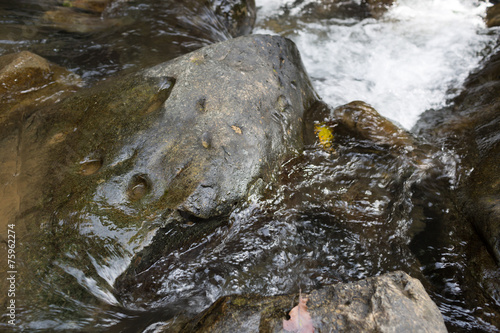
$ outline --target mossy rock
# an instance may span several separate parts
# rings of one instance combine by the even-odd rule
[[[234,39],[207,47],[142,72],[107,80],[90,88],[82,89],[57,103],[37,110],[13,130],[14,135],[5,137],[1,147],[16,160],[2,159],[2,171],[9,162],[15,167],[15,177],[8,173],[0,173],[2,183],[10,183],[18,201],[9,219],[22,241],[23,254],[19,258],[23,278],[20,282],[21,299],[34,305],[23,316],[27,322],[48,320],[54,311],[77,322],[100,316],[90,308],[116,305],[120,302],[141,303],[134,297],[143,292],[135,283],[140,273],[165,254],[184,244],[195,241],[224,221],[229,213],[263,182],[271,182],[283,161],[303,150],[303,113],[317,98],[302,64],[299,54],[293,42],[280,37],[253,36]],[[140,297],[145,300],[156,295],[148,292]],[[177,236],[168,237],[169,230],[177,232]],[[124,276],[114,282],[120,271]],[[191,222],[191,228],[182,227]]]

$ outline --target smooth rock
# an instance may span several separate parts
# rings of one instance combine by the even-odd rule
[[[317,20],[340,19],[347,19],[351,18],[358,19],[373,18],[378,19],[391,7],[395,0],[363,0],[359,1],[351,0],[323,0],[321,1],[296,1],[291,4],[286,4],[282,6],[282,14],[273,16],[265,19],[261,24],[262,27],[270,29],[278,33],[286,35],[302,29],[301,26],[305,23],[319,22]]]
[[[398,271],[352,283],[342,283],[315,290],[307,295],[308,300],[307,305],[316,332],[434,332],[447,332],[442,315],[419,281],[402,272]],[[283,321],[291,308],[297,304],[298,295],[267,297],[239,295],[221,297],[212,306],[186,325],[180,332],[258,332],[262,333],[283,332]]]
[[[386,118],[380,115],[373,107],[366,103],[361,101],[354,101],[334,109],[333,114],[336,120],[341,122],[366,139],[370,140],[377,144],[386,145],[396,148],[412,147],[415,143],[415,139],[406,131]]]
[[[138,306],[151,295],[135,283],[146,275],[141,273],[163,255],[215,228],[233,208],[245,200],[253,185],[271,181],[284,160],[301,151],[303,144],[302,132],[304,111],[317,99],[294,43],[281,37],[253,36],[239,38],[212,45],[137,74],[109,80],[88,89],[83,89],[58,103],[40,109],[27,119],[18,130],[15,141],[2,140],[2,147],[16,154],[14,166],[17,175],[11,179],[0,173],[2,183],[9,181],[17,202],[12,218],[23,241],[21,257],[23,279],[20,283],[20,297],[33,304],[33,311],[23,314],[24,324],[36,325],[51,317],[53,311],[77,321],[102,316],[91,308],[118,304],[119,299]],[[112,287],[117,275],[126,270],[121,279]],[[182,228],[183,223],[191,223],[191,228]]]
[[[465,173],[462,177],[460,198],[466,213],[486,241],[487,245],[496,258],[500,263],[500,222],[498,215],[500,193],[497,185],[500,181],[500,173],[496,172],[500,159],[500,111],[500,79],[500,51],[485,60],[478,71],[471,74],[466,81],[464,90],[453,102],[453,106],[436,111],[429,111],[422,116],[422,120],[417,124],[416,129],[421,135],[426,136],[432,141],[436,141],[456,151],[461,157],[461,170]],[[466,170],[473,170],[469,177]]]
[[[53,83],[57,83],[69,85],[76,85],[80,83],[78,76],[65,69],[58,66],[37,55],[27,51],[23,51],[18,53],[4,55],[0,57],[0,93],[2,103],[6,98],[5,94],[14,93],[25,94],[31,91],[42,89],[45,86]]]
[[[488,8],[486,14],[486,25],[489,27],[499,26],[500,24],[500,4],[496,4],[493,6]]]
[[[65,7],[61,7],[45,12],[42,18],[44,25],[55,29],[62,30],[73,33],[87,34],[114,28],[125,25],[132,24],[134,21],[128,18],[115,18],[101,17],[98,13],[90,12],[84,12]]]
[[[481,296],[473,295],[470,299],[478,302],[478,306],[485,304],[500,304],[500,286],[498,278],[500,274],[500,221],[499,217],[500,207],[500,131],[500,52],[496,52],[483,61],[479,69],[470,74],[460,95],[453,100],[451,106],[438,110],[430,110],[423,114],[413,130],[428,139],[433,145],[454,151],[457,155],[459,162],[456,169],[457,188],[455,200],[460,212],[459,218],[453,222],[458,230],[465,229],[461,224],[470,223],[483,241],[484,246],[472,246],[475,235],[470,236],[470,249],[467,258],[469,271],[464,277],[481,287]],[[498,314],[484,313],[484,319],[498,326]]]
[[[56,102],[74,92],[82,85],[81,79],[75,74],[61,67],[56,65],[37,55],[27,51],[23,51],[18,53],[8,54],[0,57],[0,137],[9,133],[9,128],[22,116],[27,117],[34,108]]]

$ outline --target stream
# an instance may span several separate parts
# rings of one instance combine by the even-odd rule
[[[90,292],[99,299],[98,305],[78,304],[78,299],[67,306],[85,314],[75,320],[66,320],[56,308],[51,319],[34,320],[26,326],[30,329],[84,330],[90,326],[109,332],[139,332],[156,323],[201,312],[223,295],[249,293],[269,296],[313,290],[328,284],[353,281],[401,269],[419,279],[441,311],[449,332],[498,332],[499,306],[483,295],[483,286],[469,273],[470,257],[482,247],[482,241],[463,217],[455,201],[455,190],[462,174],[468,171],[461,169],[457,153],[420,141],[413,152],[389,147],[356,137],[336,124],[330,124],[337,132],[327,147],[310,141],[303,153],[286,162],[274,183],[266,185],[262,195],[254,195],[231,213],[227,222],[201,237],[198,242],[181,247],[158,260],[148,270],[148,278],[137,289],[146,288],[156,297],[143,299],[127,294],[119,305],[110,292],[97,288]],[[301,15],[301,10],[313,0],[257,0],[257,20],[253,34],[277,34],[290,38],[296,43],[316,91],[327,104],[336,107],[358,99],[370,104],[384,116],[410,131],[425,110],[444,108],[460,91],[467,76],[493,48],[498,34],[484,26],[483,17],[488,3],[463,0],[400,0],[380,18],[348,18],[312,19]],[[30,50],[80,75],[87,86],[119,72],[132,71],[165,61],[203,46],[230,38],[229,34],[214,20],[208,26],[182,20],[173,23],[168,1],[131,1],[125,10],[116,5],[108,14],[110,18],[135,17],[134,26],[118,23],[110,29],[77,36],[38,23],[44,2],[26,1],[19,5],[0,3],[0,55],[22,50]],[[125,255],[107,266],[99,261],[100,276],[111,284],[125,269],[131,258]],[[82,276],[82,285],[91,290],[93,283]],[[205,16],[202,10],[188,9]]]

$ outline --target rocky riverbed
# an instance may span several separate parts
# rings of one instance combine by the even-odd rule
[[[289,38],[251,33],[259,13],[253,1],[174,2],[89,0],[47,1],[0,5],[0,178],[1,193],[0,222],[3,251],[0,300],[5,309],[14,301],[15,310],[2,313],[1,328],[12,331],[161,332],[281,332],[292,308],[301,303],[316,332],[468,331],[495,332],[500,328],[500,223],[498,73],[496,42],[478,51],[485,57],[446,105],[425,111],[411,131],[396,124],[365,101],[355,100],[343,105],[327,104],[316,90],[317,77],[310,78],[297,45]],[[259,25],[293,38],[292,29],[304,29],[304,24],[383,22],[397,2],[367,1],[283,2],[279,15],[267,16]]]

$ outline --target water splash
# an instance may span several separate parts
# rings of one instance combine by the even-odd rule
[[[471,1],[459,0],[444,1],[428,0],[417,1],[399,0],[381,19],[349,20],[330,19],[307,23],[299,22],[297,29],[281,32],[297,44],[306,67],[320,96],[333,107],[355,100],[362,100],[372,105],[382,114],[409,129],[416,123],[420,114],[428,109],[442,107],[461,87],[469,71],[477,66],[483,49],[495,40],[495,36],[489,36],[485,33],[484,14],[487,6],[485,2],[475,3]],[[282,14],[281,6],[291,1],[258,1],[260,19],[255,33],[275,33],[266,23],[266,18]]]

